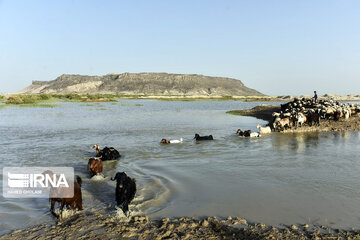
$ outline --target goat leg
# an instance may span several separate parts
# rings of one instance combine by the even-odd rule
[[[52,199],[50,200],[51,202],[51,206],[50,210],[51,214],[57,218],[59,218],[59,215],[56,214],[54,210],[54,208],[56,201]]]
[[[59,209],[60,213],[60,219],[62,219],[62,214],[65,203],[65,201],[62,201],[60,207],[60,211]]]

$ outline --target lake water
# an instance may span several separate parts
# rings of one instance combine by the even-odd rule
[[[75,173],[83,178],[83,205],[85,210],[103,212],[111,217],[115,215],[115,183],[109,180],[118,171],[126,171],[129,176],[136,178],[138,190],[136,197],[130,207],[132,214],[148,215],[152,218],[190,216],[198,217],[207,216],[239,216],[251,221],[275,225],[304,223],[344,228],[358,227],[360,223],[360,163],[359,159],[360,137],[358,132],[282,134],[276,133],[256,139],[242,138],[235,135],[237,128],[256,130],[256,124],[266,122],[250,117],[235,116],[224,113],[229,110],[251,108],[262,103],[250,103],[235,101],[174,102],[151,100],[120,100],[116,103],[57,103],[55,108],[34,108],[12,107],[0,108],[0,167],[21,166],[60,166],[75,167]],[[7,199],[0,195],[0,235],[12,229],[55,220],[49,213],[49,199]],[[123,156],[118,162],[104,162],[105,181],[90,181],[86,171],[87,159],[95,154],[91,147],[95,143],[101,147],[110,146],[116,147]],[[196,143],[193,139],[195,133],[202,135],[212,134],[216,140]],[[177,139],[184,138],[183,144],[162,145],[158,142],[163,138]],[[0,178],[2,189],[2,174]]]

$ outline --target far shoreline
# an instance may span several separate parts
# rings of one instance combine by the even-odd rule
[[[296,98],[300,99],[304,97],[308,98],[311,96],[289,96],[291,95],[283,96],[230,96],[206,95],[155,95],[133,94],[116,94],[100,93],[78,94],[74,93],[60,94],[50,94],[46,93],[38,94],[22,94],[16,93],[14,94],[0,94],[0,103],[13,104],[25,104],[50,103],[62,101],[71,102],[115,102],[120,99],[142,99],[170,101],[232,101],[255,102],[286,102],[291,101]],[[354,101],[360,101],[360,95],[349,94],[347,95],[341,95],[325,94],[318,99],[330,99],[336,101],[345,101],[349,102]]]

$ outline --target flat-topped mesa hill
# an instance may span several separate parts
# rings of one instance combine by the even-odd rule
[[[265,95],[253,89],[247,87],[239,80],[229,78],[217,77],[212,77],[194,74],[179,74],[157,73],[128,73],[118,74],[114,73],[101,76],[74,75],[64,74],[51,81],[33,81],[31,85],[18,93],[27,94],[36,94],[40,93],[55,94],[113,94],[136,95],[170,95],[203,96],[263,96]]]

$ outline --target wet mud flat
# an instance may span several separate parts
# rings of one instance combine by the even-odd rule
[[[149,218],[144,216],[136,216],[126,220],[113,217],[90,211],[83,211],[67,219],[57,223],[55,222],[51,224],[47,223],[20,230],[16,230],[6,235],[1,236],[0,239],[106,239],[360,239],[360,231],[344,231],[336,229],[330,229],[324,226],[317,227],[305,225],[299,226],[293,225],[282,228],[276,228],[262,224],[249,223],[244,219],[237,217],[233,218],[221,219],[214,217],[210,217],[202,219],[186,218],[175,218],[173,219],[165,218],[157,220],[149,220]]]

